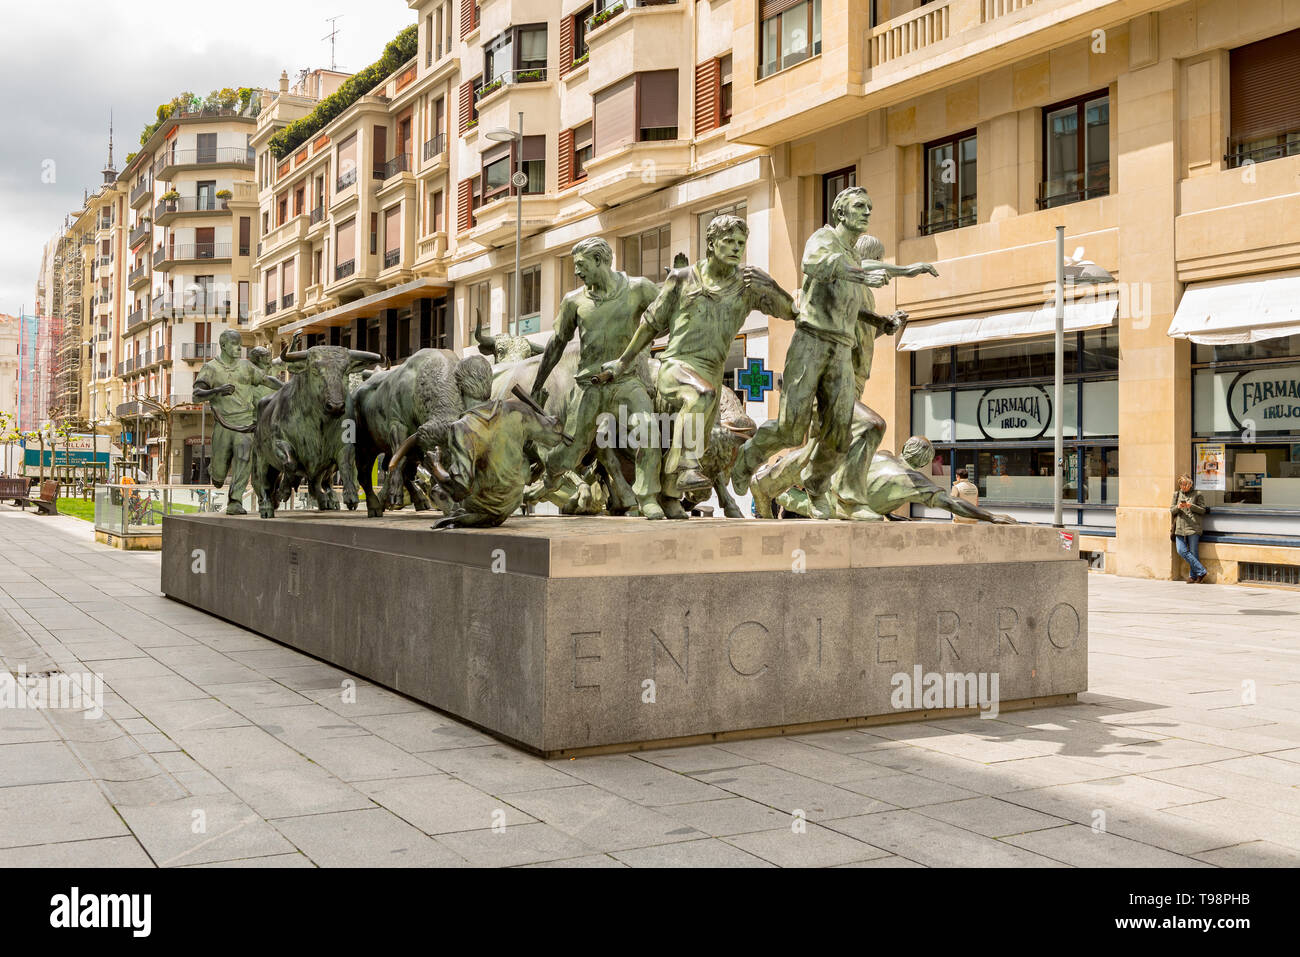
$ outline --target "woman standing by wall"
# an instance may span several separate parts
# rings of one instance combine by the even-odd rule
[[[1178,489],[1174,494],[1170,509],[1172,520],[1171,537],[1175,542],[1178,554],[1187,562],[1189,569],[1188,583],[1202,583],[1207,573],[1198,556],[1198,548],[1203,526],[1203,517],[1207,510],[1202,494],[1193,490],[1193,481],[1186,473],[1178,479]]]

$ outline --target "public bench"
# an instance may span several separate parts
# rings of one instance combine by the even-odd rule
[[[41,486],[39,495],[34,495],[25,478],[16,479],[0,479],[0,500],[11,500],[25,511],[28,505],[36,506],[38,513],[52,515],[57,514],[57,504],[59,496],[59,483],[54,480],[46,480]]]

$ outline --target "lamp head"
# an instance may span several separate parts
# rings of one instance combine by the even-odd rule
[[[486,139],[496,142],[511,142],[520,138],[520,135],[515,131],[504,128],[495,128],[482,133]]]

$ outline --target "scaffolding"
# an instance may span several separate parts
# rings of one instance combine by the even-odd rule
[[[79,428],[84,427],[86,418],[83,406],[82,382],[84,354],[83,330],[87,327],[82,314],[83,257],[81,240],[66,232],[59,241],[55,261],[55,279],[61,281],[52,296],[50,315],[60,320],[61,328],[54,335],[58,336],[55,371],[54,393],[49,417],[57,425],[68,425]],[[92,313],[99,297],[91,297]]]

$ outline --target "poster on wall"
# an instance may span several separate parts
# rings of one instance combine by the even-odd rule
[[[1212,491],[1224,491],[1226,487],[1226,452],[1224,444],[1200,444],[1195,446],[1195,488],[1199,490]]]

